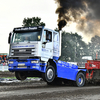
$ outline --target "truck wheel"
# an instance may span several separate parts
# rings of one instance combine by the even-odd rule
[[[49,65],[46,70],[45,75],[45,79],[48,84],[53,82],[55,78],[55,70],[53,66]]]
[[[15,75],[18,80],[25,80],[27,77],[24,72],[15,72]]]
[[[76,86],[81,87],[85,85],[85,75],[81,72],[80,71],[77,75],[76,80],[75,84],[76,82]]]

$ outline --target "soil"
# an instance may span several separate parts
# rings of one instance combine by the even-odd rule
[[[0,78],[6,77],[4,78],[9,77],[15,77],[15,73],[14,72],[4,71],[5,72],[0,71]]]
[[[100,83],[98,86],[94,86],[92,83],[91,85],[89,84],[83,87],[77,87],[69,85],[65,86],[48,86],[46,82],[42,81],[38,81],[30,80],[27,79],[27,80],[19,82],[7,83],[0,83],[0,100],[19,100],[17,99],[22,100],[100,100]],[[0,72],[0,78],[15,77],[15,74],[11,72],[7,71],[3,72]]]

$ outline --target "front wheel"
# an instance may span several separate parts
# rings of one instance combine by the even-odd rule
[[[15,75],[18,80],[22,80],[22,81],[26,79],[27,77],[24,72],[17,72],[16,70]]]
[[[53,66],[49,65],[46,70],[45,75],[45,79],[47,83],[52,83],[54,81],[55,77],[55,68]]]
[[[77,75],[76,80],[76,82],[75,82],[78,87],[81,87],[85,85],[85,75],[81,72],[80,71]]]

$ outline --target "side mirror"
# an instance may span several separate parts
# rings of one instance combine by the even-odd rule
[[[11,41],[11,34],[13,33],[9,33],[8,42],[9,45]]]

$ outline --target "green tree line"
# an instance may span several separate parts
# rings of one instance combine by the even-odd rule
[[[84,56],[92,56],[93,59],[96,59],[96,55],[97,53],[97,58],[100,59],[100,37],[96,35],[95,36],[91,38],[91,40],[88,44],[86,43],[82,40],[82,36],[81,36],[76,33],[70,33],[63,31],[62,34],[62,53],[61,60],[66,61],[74,61],[78,62],[82,60],[80,59]]]

